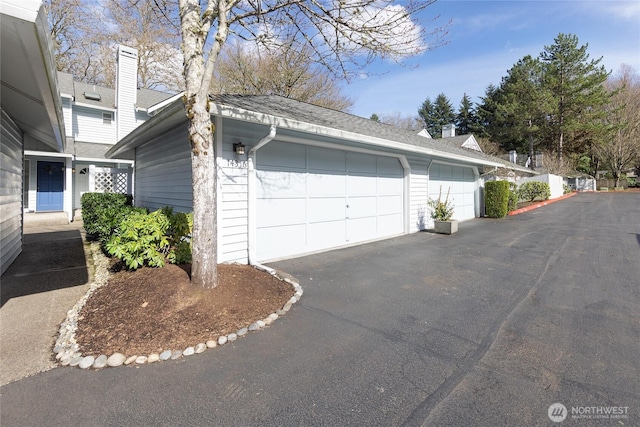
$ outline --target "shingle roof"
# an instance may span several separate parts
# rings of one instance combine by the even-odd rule
[[[107,87],[74,81],[72,75],[68,73],[58,72],[58,79],[61,93],[69,94],[74,96],[76,102],[97,106],[103,108],[107,108],[111,109],[115,108],[115,90]],[[137,91],[137,107],[147,109],[174,96],[175,94],[142,88]],[[84,93],[95,93],[100,95],[101,100],[88,99]]]
[[[59,89],[61,94],[65,94],[73,96],[74,94],[74,87],[73,76],[68,73],[58,72],[57,75],[59,85]]]
[[[255,112],[318,125],[340,130],[402,143],[414,146],[423,147],[442,152],[460,155],[482,161],[494,162],[496,160],[487,158],[483,153],[463,149],[452,145],[440,143],[436,140],[420,136],[415,132],[401,129],[393,126],[343,112],[302,102],[276,95],[236,95],[223,94],[210,96],[213,102],[219,104]]]

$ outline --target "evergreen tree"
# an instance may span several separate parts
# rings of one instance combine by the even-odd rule
[[[552,143],[559,159],[566,153],[584,153],[589,151],[594,141],[601,138],[607,131],[603,118],[604,107],[608,102],[611,95],[606,91],[604,84],[609,74],[601,64],[602,58],[590,60],[587,51],[588,45],[578,46],[578,36],[560,33],[554,40],[554,45],[546,46],[540,56],[544,75],[543,86],[552,94],[552,101],[547,112],[546,131],[546,140]]]
[[[418,111],[418,115],[424,126],[433,138],[440,138],[442,133],[443,126],[454,123],[455,118],[455,114],[451,103],[444,93],[440,93],[433,102],[428,97],[422,104]]]
[[[534,151],[534,140],[539,141],[539,129],[546,124],[551,98],[549,91],[544,87],[543,82],[542,66],[539,60],[534,59],[529,55],[520,60],[508,71],[508,75],[502,79],[497,109],[501,127],[500,140],[496,140],[505,150],[514,149],[522,154],[527,153],[533,157]]]
[[[472,102],[470,97],[465,93],[460,103],[459,109],[455,121],[456,128],[458,133],[462,135],[472,133],[472,129],[475,121],[475,112],[473,108]]]
[[[455,113],[451,103],[444,93],[440,93],[436,98],[434,102],[434,133],[429,132],[435,138],[441,137],[442,133],[442,128],[447,125],[455,123]]]
[[[375,122],[380,122],[380,118],[379,117],[376,113],[374,113],[370,116],[370,120],[374,121]]]
[[[424,128],[428,131],[430,135],[434,136],[433,132],[432,134],[434,123],[434,107],[429,97],[422,104],[418,111],[418,115],[421,121]]]
[[[491,83],[485,90],[485,95],[481,99],[482,102],[476,105],[475,112],[476,121],[473,125],[472,130],[475,136],[481,138],[494,139],[495,136],[499,134],[499,124],[497,118],[497,108],[499,97],[499,88]]]

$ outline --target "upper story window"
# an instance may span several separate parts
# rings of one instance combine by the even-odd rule
[[[102,114],[103,120],[103,124],[105,124],[110,125],[112,122],[112,113],[108,112],[103,112]]]

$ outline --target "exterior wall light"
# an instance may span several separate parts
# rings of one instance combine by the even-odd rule
[[[238,142],[233,144],[233,149],[236,155],[244,155],[245,153],[245,145],[240,142]]]

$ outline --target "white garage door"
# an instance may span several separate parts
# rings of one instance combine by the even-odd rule
[[[256,167],[256,256],[261,261],[296,255],[403,233],[403,169],[397,158],[342,151],[280,142],[272,142],[257,152]]]
[[[449,198],[453,200],[455,206],[453,219],[464,220],[475,218],[475,195],[476,184],[473,169],[469,167],[462,167],[433,163],[429,170],[429,198],[437,199],[441,187],[442,190],[442,198],[445,198],[448,190],[450,189],[450,194]]]

